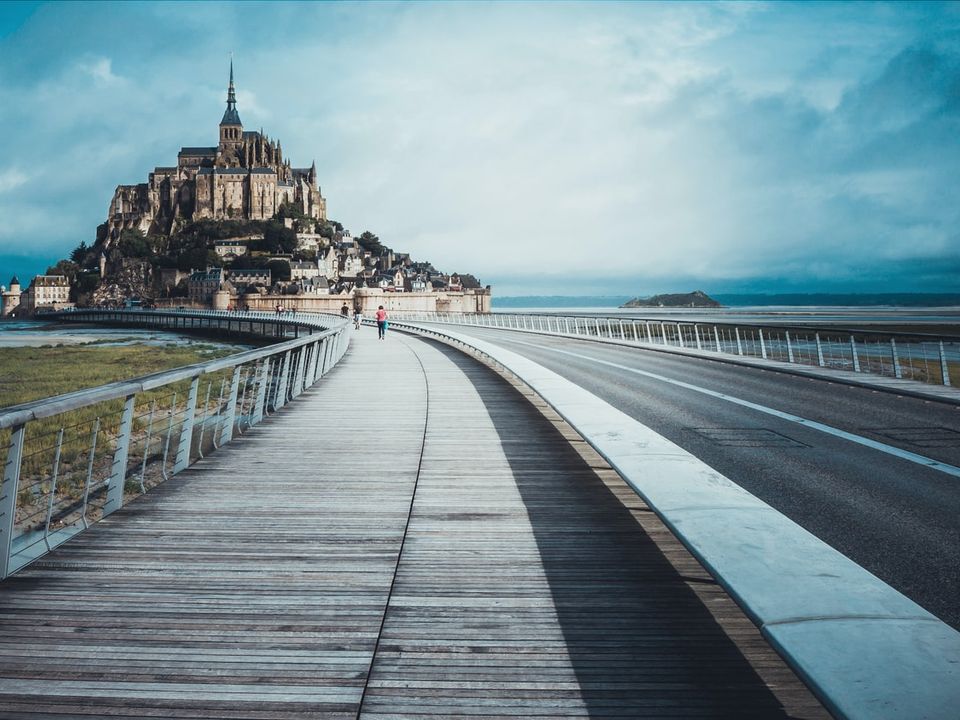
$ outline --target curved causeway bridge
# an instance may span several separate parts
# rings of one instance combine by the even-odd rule
[[[2,518],[8,563],[28,541],[38,548],[0,584],[0,718],[406,718],[711,717],[738,718],[949,718],[960,704],[958,633],[850,561],[838,560],[799,528],[782,530],[773,510],[741,490],[736,508],[758,534],[769,530],[783,541],[758,551],[759,534],[731,540],[735,527],[707,519],[700,534],[687,527],[710,499],[691,482],[737,491],[653,437],[638,443],[628,420],[604,414],[603,402],[529,361],[458,332],[410,325],[378,341],[374,329],[348,330],[340,320],[299,318],[279,332],[272,319],[210,313],[119,313],[101,319],[278,335],[276,343],[238,360],[115,389],[111,397],[125,398],[116,436],[129,438],[120,464],[113,444],[103,483],[87,480],[81,506],[58,495],[56,480],[37,487],[47,516],[25,530],[27,455],[21,447],[22,474],[14,478],[9,451],[3,497],[18,496]],[[35,407],[0,413],[12,440],[54,413]],[[157,388],[185,387],[193,399],[157,415]],[[678,521],[679,504],[668,493],[682,487],[694,513]],[[650,455],[659,457],[658,477],[643,477]],[[774,619],[789,604],[804,617]],[[163,451],[165,434],[182,453]],[[151,422],[137,421],[149,400]],[[905,651],[894,661],[876,654]]]

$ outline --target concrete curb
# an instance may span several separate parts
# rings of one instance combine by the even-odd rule
[[[899,592],[681,448],[584,389],[516,353],[466,335],[397,322],[392,327],[446,338],[483,354],[521,379],[569,423],[631,486],[742,607],[778,651],[836,717],[854,720],[946,720],[956,718],[960,707],[960,634]]]

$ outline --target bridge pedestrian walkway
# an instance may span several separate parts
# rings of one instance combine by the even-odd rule
[[[622,481],[556,417],[483,365],[445,346],[394,333],[382,342],[364,328],[339,366],[288,408],[0,584],[0,718],[379,718],[656,717],[819,718],[828,716],[725,594]]]

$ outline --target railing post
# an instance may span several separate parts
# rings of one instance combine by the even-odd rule
[[[156,400],[154,399],[151,403],[150,415],[149,417],[146,438],[144,442],[144,446],[139,483],[141,492],[146,492],[145,481],[145,477],[153,431],[154,417],[156,409]]]
[[[131,394],[126,399],[117,438],[117,446],[114,454],[110,479],[108,485],[107,497],[103,507],[103,515],[105,516],[121,508],[123,504],[123,496],[129,448],[132,432],[135,395]]]
[[[737,348],[738,355],[741,356],[743,355],[743,350],[741,338],[739,332],[739,328],[735,326],[735,333]]]
[[[192,379],[186,402],[185,414],[182,426],[172,473],[176,474],[188,467],[190,463],[190,453],[196,410],[196,405],[200,381],[200,375]]]
[[[310,345],[301,346],[298,378],[296,383],[297,391],[297,395],[301,394],[305,388],[308,369],[310,361]]]
[[[203,440],[207,422],[209,401],[212,388],[212,380],[209,380],[207,389],[203,405],[203,418],[200,427],[200,434],[198,442],[198,453],[200,458],[203,458]]]
[[[64,428],[61,427],[58,434],[54,461],[51,476],[51,480],[44,531],[44,542],[48,552],[51,550],[49,539],[50,527],[52,518],[52,514],[55,503],[58,478],[64,433]]]
[[[316,381],[318,376],[317,371],[319,362],[321,347],[321,341],[319,340],[312,345],[311,362],[309,372],[309,386],[312,386]]]
[[[219,443],[221,446],[231,441],[233,433],[233,427],[236,417],[236,405],[238,397],[240,374],[241,369],[239,365],[234,368],[230,391],[227,410],[222,419],[221,423]]]
[[[943,385],[948,387],[951,386],[951,382],[949,373],[949,369],[946,357],[945,348],[942,339],[939,343],[939,357],[940,361]]]
[[[639,344],[640,340],[636,322],[632,321],[630,323],[634,340],[635,342]]]
[[[258,424],[263,419],[267,388],[269,381],[269,374],[270,358],[264,358],[261,362],[258,372],[257,384],[258,382],[256,401],[251,416],[250,425]]]
[[[853,366],[855,372],[861,372],[861,370],[858,353],[856,345],[855,336],[850,334],[850,345],[852,354],[852,358]]]
[[[818,361],[818,365],[823,368],[825,365],[821,339],[819,333],[815,333],[815,339],[817,351]]]
[[[700,337],[698,324],[694,323],[693,327],[695,336],[696,346],[698,350],[702,350],[701,339]]]
[[[284,354],[283,360],[274,397],[274,408],[278,410],[286,404],[287,400],[287,385],[289,377],[290,356],[292,351],[288,350]]]
[[[288,392],[288,399],[292,400],[298,395],[297,383],[297,379],[299,375],[299,370],[302,360],[302,353],[295,350],[290,351],[291,356]]]
[[[332,344],[331,340],[329,338],[322,341],[322,351],[320,367],[320,376],[325,375],[328,369],[328,361],[330,353],[330,348]]]
[[[684,348],[685,344],[683,337],[682,330],[680,323],[676,323],[679,347]]]
[[[722,347],[720,339],[720,335],[716,324],[713,328],[714,332],[714,336],[716,351],[718,353],[722,353]]]
[[[618,320],[619,327],[620,333],[620,338],[622,341],[626,341],[626,334],[624,329],[623,320]]]
[[[100,426],[100,418],[97,417],[92,431],[91,444],[87,462],[87,467],[82,504],[83,502],[81,520],[84,528],[89,528],[89,523],[87,517],[87,512],[89,500],[89,494],[93,476],[96,450]]]
[[[761,354],[763,359],[767,359],[766,347],[762,330],[762,328],[758,328],[758,331],[761,349]]]
[[[789,331],[785,331],[786,343],[787,344],[788,360],[789,364],[794,362],[794,356],[792,344],[790,335]]]
[[[665,322],[661,321],[660,326],[663,346],[668,344],[665,329]]]
[[[11,433],[4,470],[2,488],[0,488],[0,579],[6,578],[10,571],[10,555],[12,548],[12,540],[15,529],[16,506],[19,483],[25,431],[25,424],[13,426]]]
[[[290,390],[290,398],[294,400],[301,392],[303,379],[305,368],[305,348],[301,347],[295,354],[292,369],[292,374]]]
[[[902,378],[902,371],[897,348],[895,338],[891,338],[890,340],[892,360],[893,360],[894,371],[895,377],[899,379]]]

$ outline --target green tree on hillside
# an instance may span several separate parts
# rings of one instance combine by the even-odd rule
[[[144,233],[137,229],[126,229],[122,231],[119,239],[118,246],[122,254],[126,257],[148,259],[154,255],[153,248],[150,241]]]
[[[89,249],[85,241],[81,241],[79,245],[71,252],[70,259],[73,262],[79,264],[83,264],[88,253]]]
[[[282,281],[289,281],[291,278],[291,269],[288,260],[276,259],[268,262],[267,266],[271,272],[271,277],[273,282]]]
[[[369,251],[375,255],[381,255],[385,252],[389,252],[389,248],[383,245],[378,237],[370,231],[364,231],[357,239],[358,244],[364,249]]]
[[[47,268],[46,274],[51,275],[58,275],[65,276],[70,279],[71,283],[76,277],[80,268],[78,264],[70,260],[61,260],[55,265]]]
[[[334,235],[334,226],[327,222],[319,222],[318,225],[318,234],[328,239],[332,239]]]
[[[203,248],[191,248],[179,254],[176,258],[176,267],[182,271],[197,270],[202,270],[209,266],[219,266],[221,263],[221,259],[214,251]]]
[[[289,254],[294,252],[297,246],[297,240],[296,233],[293,229],[284,227],[281,222],[273,221],[268,221],[264,230],[263,239],[259,249],[269,253],[280,253]]]

